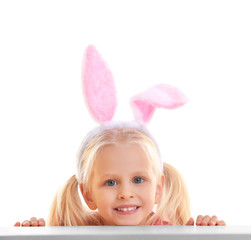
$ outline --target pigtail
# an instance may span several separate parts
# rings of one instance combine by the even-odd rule
[[[57,193],[54,198],[52,203],[47,222],[47,226],[72,226],[91,225],[94,219],[94,215],[91,217],[89,212],[84,207],[79,196],[78,189],[78,182],[74,174]]]
[[[164,172],[165,180],[162,198],[160,202],[157,207],[156,216],[160,219],[168,222],[174,225],[184,225],[187,223],[191,216],[190,204],[190,200],[188,192],[183,178],[179,172],[172,166],[170,164],[164,163],[164,167],[163,172]]]

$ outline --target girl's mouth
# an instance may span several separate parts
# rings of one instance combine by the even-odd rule
[[[132,214],[136,212],[137,212],[140,207],[138,206],[134,206],[136,207],[121,208],[115,208],[116,211],[120,214]]]

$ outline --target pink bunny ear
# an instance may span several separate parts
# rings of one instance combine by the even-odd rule
[[[107,67],[105,63],[102,59],[100,55],[94,47],[91,45],[87,47],[83,64],[83,93],[89,110],[93,116],[97,121],[102,122],[110,121],[113,117],[117,106],[116,93],[113,77],[110,71]]]
[[[150,88],[143,92],[131,98],[131,104],[133,111],[135,119],[138,120],[142,121],[145,123],[149,122],[154,112],[156,107],[159,108],[175,109],[185,104],[188,100],[186,96],[178,89],[172,86],[164,84],[160,84]]]

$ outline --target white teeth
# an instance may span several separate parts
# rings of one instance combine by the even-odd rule
[[[126,211],[124,212],[128,211],[132,211],[137,209],[137,207],[130,207],[128,208],[116,208],[120,211]]]

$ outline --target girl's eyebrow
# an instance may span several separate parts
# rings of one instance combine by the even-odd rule
[[[137,175],[142,176],[140,175],[146,176],[144,175],[149,176],[150,174],[150,173],[146,171],[138,171],[136,172],[135,172],[131,175],[139,176]]]
[[[104,179],[109,178],[115,178],[119,175],[113,174],[104,174],[103,176],[102,174],[100,178],[102,179],[106,178]]]
[[[119,179],[119,175],[117,174],[107,173],[109,174],[104,174],[100,176],[99,180],[102,181],[112,179]]]
[[[108,178],[116,179],[121,177],[121,176],[115,173],[106,173],[108,174],[101,175],[100,179],[110,179]],[[131,175],[132,177],[137,176],[150,176],[150,173],[146,171],[135,171],[137,172],[133,172]]]

